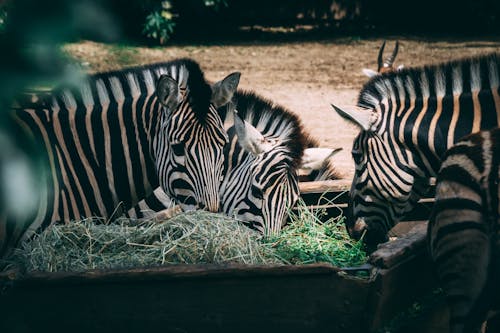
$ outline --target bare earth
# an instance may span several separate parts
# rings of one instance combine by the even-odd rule
[[[260,42],[229,45],[176,46],[157,48],[148,48],[113,46],[91,42],[83,42],[65,45],[65,50],[80,62],[88,66],[90,72],[104,71],[130,65],[144,64],[170,60],[180,57],[190,57],[199,62],[209,80],[215,81],[234,71],[240,71],[242,75],[240,88],[250,89],[284,106],[299,115],[308,131],[325,147],[342,147],[343,151],[334,157],[336,165],[346,178],[352,177],[353,165],[350,155],[351,143],[359,130],[335,114],[330,105],[332,103],[342,106],[355,104],[359,90],[368,79],[361,72],[362,68],[376,69],[376,56],[383,39],[358,40],[346,38],[325,41],[297,42]],[[389,37],[386,49],[391,52],[395,39],[400,40],[400,49],[395,65],[416,66],[437,63],[454,59],[492,52],[500,52],[500,39],[464,40],[435,40],[411,39],[404,37]]]

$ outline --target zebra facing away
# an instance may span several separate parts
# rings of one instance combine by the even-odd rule
[[[362,88],[358,101],[359,107],[342,110],[334,106],[335,110],[342,116],[352,120],[362,128],[353,143],[352,154],[355,164],[355,173],[350,192],[350,202],[347,211],[346,227],[351,236],[358,239],[362,236],[369,249],[373,249],[378,243],[387,241],[388,232],[401,218],[404,214],[410,211],[429,187],[429,179],[437,174],[444,152],[463,136],[481,130],[497,127],[500,123],[499,63],[500,57],[494,54],[439,65],[403,70],[374,77]]]
[[[219,211],[219,186],[223,175],[224,159],[223,150],[228,138],[217,109],[230,100],[238,85],[240,74],[235,72],[211,87],[206,81],[198,63],[188,59],[180,59],[175,61],[92,75],[75,87],[61,87],[53,91],[49,100],[34,104],[37,108],[21,108],[14,111],[16,120],[29,136],[41,144],[49,169],[47,180],[50,195],[41,203],[35,220],[23,225],[5,221],[0,233],[0,254],[13,246],[22,238],[29,236],[36,229],[57,221],[68,222],[72,220],[95,216],[109,218],[116,213],[118,208],[128,209],[150,194],[159,186],[184,210],[203,208],[212,211]]]
[[[448,300],[450,311],[450,333],[478,332],[489,310],[499,309],[500,291],[498,283],[500,276],[500,241],[499,236],[500,228],[499,186],[500,172],[500,128],[495,130],[478,132],[462,139],[446,152],[437,178],[436,199],[428,227],[428,245],[438,278]]]
[[[220,189],[221,207],[222,212],[239,220],[266,235],[273,235],[278,233],[287,221],[288,211],[292,208],[299,196],[298,181],[298,174],[301,169],[319,179],[338,179],[338,174],[328,160],[339,149],[312,148],[317,146],[317,142],[306,134],[299,119],[286,109],[252,93],[238,91],[231,102],[219,110],[229,137],[229,141],[224,150],[224,175]],[[157,216],[161,218],[170,217],[169,213],[162,215],[166,208],[171,207],[172,201],[158,188],[153,195],[128,212],[131,217],[146,217]],[[307,153],[307,160],[302,159],[304,151]],[[161,215],[155,215],[159,210]]]

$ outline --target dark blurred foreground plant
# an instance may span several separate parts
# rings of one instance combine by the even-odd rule
[[[1,1],[0,12],[0,88],[0,215],[2,219],[0,229],[4,232],[16,223],[30,223],[37,213],[38,201],[48,194],[45,186],[48,180],[47,165],[40,155],[40,147],[29,139],[27,135],[16,127],[10,112],[13,99],[27,88],[44,85],[48,82],[55,84],[70,81],[74,83],[83,76],[69,64],[68,59],[60,50],[60,45],[64,42],[84,36],[110,41],[116,39],[119,33],[114,21],[102,5],[102,1],[94,0],[73,1],[69,0],[14,0],[16,1]]]

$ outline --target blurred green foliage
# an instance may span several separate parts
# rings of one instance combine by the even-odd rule
[[[181,15],[183,17],[188,16],[192,13],[207,10],[217,11],[222,8],[228,6],[228,0],[184,0],[182,4],[181,1],[169,0],[164,0],[160,1],[146,1],[145,6],[146,16],[142,32],[144,35],[157,41],[161,44],[165,44],[173,34],[178,20]],[[196,28],[203,29],[203,24],[201,24]]]
[[[37,213],[38,202],[48,195],[46,186],[49,177],[47,161],[43,157],[41,143],[34,141],[16,125],[11,110],[13,99],[30,87],[46,85],[49,81],[52,85],[70,81],[74,83],[83,77],[76,67],[71,65],[70,59],[61,52],[60,44],[82,37],[110,41],[116,40],[120,34],[119,26],[100,0],[82,0],[78,1],[66,0],[12,0],[0,2],[0,50],[0,139],[0,216],[9,223],[29,223]]]
[[[152,12],[147,16],[145,20],[143,32],[147,37],[152,38],[159,41],[160,44],[164,44],[168,40],[172,34],[174,30],[176,23],[174,19],[177,15],[172,12],[172,5],[170,1],[161,1],[161,8]]]
[[[124,29],[121,39],[136,41],[146,39],[161,45],[165,44],[175,36],[180,40],[193,37],[197,39],[209,39],[221,34],[225,36],[229,33],[237,32],[239,26],[292,26],[305,24],[337,31],[359,32],[386,32],[402,34],[406,33],[445,34],[450,35],[457,34],[500,33],[500,0],[466,0],[457,5],[454,0],[421,0],[417,2],[407,2],[403,6],[399,0],[258,0],[246,1],[224,0],[130,0],[125,3],[121,0],[101,0],[99,10],[85,5],[93,0],[75,0],[72,4],[76,7],[80,6],[87,11],[83,16],[94,10],[93,16],[97,17],[102,16],[100,10],[113,14],[116,24]],[[16,1],[0,1],[0,31],[2,30],[6,17],[5,3],[12,3]],[[68,15],[80,23],[85,20],[73,15]],[[37,7],[42,7],[47,2],[41,2]]]

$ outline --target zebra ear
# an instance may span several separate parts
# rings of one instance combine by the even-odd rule
[[[240,79],[241,74],[238,72],[234,72],[222,80],[212,85],[212,97],[211,102],[217,108],[226,104],[231,100],[233,96],[237,89]]]
[[[234,124],[238,140],[238,142],[243,149],[251,153],[256,156],[262,153],[266,152],[270,150],[279,143],[278,140],[271,140],[266,138],[253,126],[249,123],[243,119],[241,117],[235,109],[234,112]]]
[[[179,89],[177,81],[168,75],[162,75],[159,79],[157,84],[156,91],[157,96],[161,104],[166,107],[167,111],[171,111],[175,110],[178,105],[181,101],[181,97],[179,93]]]
[[[354,122],[364,130],[372,130],[372,126],[376,121],[378,117],[376,113],[371,110],[359,107],[355,107],[351,109],[345,109],[343,110],[332,104],[331,104],[334,109],[338,114],[344,118]]]
[[[320,148],[317,147],[313,148],[309,148],[305,149],[303,155],[300,167],[300,169],[309,170],[319,170],[324,164],[328,159],[343,149],[341,148]]]
[[[366,76],[370,78],[375,76],[379,75],[379,73],[373,70],[365,68],[363,68],[362,71],[364,74]]]

